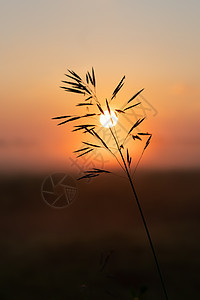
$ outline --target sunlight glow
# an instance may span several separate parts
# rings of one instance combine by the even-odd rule
[[[104,110],[104,114],[101,114],[100,117],[100,121],[103,127],[104,126],[105,128],[109,128],[115,126],[117,123],[118,119],[116,115],[112,110],[111,112],[111,116],[108,111],[107,109],[105,112]]]

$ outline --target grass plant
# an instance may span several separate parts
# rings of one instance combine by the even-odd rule
[[[128,100],[123,108],[119,108],[119,103],[117,103],[116,98],[119,92],[123,86],[125,81],[125,76],[123,76],[121,80],[114,90],[110,98],[105,100],[103,104],[99,101],[96,91],[96,79],[93,67],[91,72],[87,72],[84,80],[76,73],[70,69],[66,75],[67,80],[62,81],[62,85],[61,88],[68,92],[83,96],[84,100],[76,105],[78,107],[84,107],[87,113],[74,115],[64,115],[51,118],[59,121],[58,126],[73,122],[81,122],[73,126],[73,132],[80,131],[91,138],[91,141],[82,140],[82,147],[79,149],[74,151],[78,158],[84,156],[96,149],[108,151],[116,160],[119,165],[122,169],[129,182],[140,213],[152,252],[166,300],[168,300],[168,296],[158,260],[147,224],[134,184],[134,174],[142,157],[152,138],[152,134],[148,132],[138,132],[138,127],[146,118],[139,118],[127,131],[121,143],[115,129],[115,124],[122,114],[126,114],[140,104],[140,102],[135,102],[137,97],[144,89],[140,90],[136,93]],[[132,168],[132,159],[130,151],[126,145],[128,139],[134,141],[143,141],[144,137],[146,139],[143,150],[136,165]],[[111,174],[112,172],[104,169],[94,168],[85,172],[78,180],[94,178],[102,174]],[[110,147],[98,131],[100,123],[100,116],[103,121],[103,125],[109,132],[116,147]]]

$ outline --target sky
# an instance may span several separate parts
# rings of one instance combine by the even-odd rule
[[[59,86],[67,69],[71,69],[82,75],[93,66],[96,71],[98,96],[102,99],[109,96],[122,77],[126,74],[126,83],[117,101],[125,101],[141,88],[145,88],[143,96],[149,109],[142,129],[150,131],[153,135],[152,142],[141,163],[141,167],[170,169],[175,168],[200,168],[200,132],[199,127],[200,99],[200,60],[199,56],[200,50],[199,30],[200,26],[200,2],[183,0],[167,1],[101,0],[53,1],[49,0],[19,1],[0,0],[1,62],[0,83],[1,87],[0,124],[0,171],[37,170],[63,168],[77,168],[71,165],[75,158],[72,152],[80,146],[80,136],[73,133],[70,126],[57,127],[51,117],[75,112],[74,107],[81,98],[64,92]],[[106,160],[113,164],[112,160],[106,156]]]

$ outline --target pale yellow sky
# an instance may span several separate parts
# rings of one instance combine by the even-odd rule
[[[66,93],[58,87],[68,67],[83,75],[92,65],[96,70],[98,93],[102,99],[109,96],[123,75],[126,74],[126,83],[119,97],[119,101],[123,101],[141,88],[146,87],[143,95],[156,110],[157,114],[153,116],[153,110],[148,113],[147,121],[143,125],[143,130],[147,129],[153,133],[152,143],[142,162],[142,167],[200,167],[200,140],[199,127],[200,97],[199,71],[200,63],[199,55],[200,51],[199,29],[200,25],[199,15],[200,9],[200,1],[134,1],[130,0],[120,1],[44,1],[1,1],[0,17],[1,45],[1,107],[0,130],[0,162],[1,170],[26,168],[31,170],[41,168],[55,168],[61,165],[67,167],[73,150],[80,146],[79,139],[74,137],[67,126],[60,128],[50,118],[54,116],[72,112],[75,104],[80,98]]]

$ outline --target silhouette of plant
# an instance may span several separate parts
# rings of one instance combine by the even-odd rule
[[[69,92],[84,96],[84,102],[78,103],[76,107],[86,107],[87,113],[80,115],[65,115],[51,118],[57,120],[63,120],[57,125],[62,125],[74,121],[81,121],[83,124],[75,125],[74,126],[73,132],[80,131],[84,134],[91,137],[92,142],[82,141],[83,147],[74,151],[78,157],[84,156],[98,148],[107,151],[112,155],[113,155],[124,172],[129,181],[132,190],[141,216],[150,245],[159,275],[166,300],[168,299],[168,297],[158,261],[147,224],[133,183],[133,176],[138,165],[145,151],[149,144],[153,134],[146,132],[135,132],[139,125],[143,122],[145,118],[138,119],[130,128],[128,128],[122,142],[119,142],[119,138],[115,129],[115,125],[122,114],[126,114],[128,110],[132,110],[141,103],[140,102],[134,103],[137,97],[144,89],[140,90],[129,99],[123,109],[116,106],[113,110],[113,101],[115,107],[116,97],[123,86],[125,79],[125,75],[121,80],[113,92],[109,99],[105,99],[105,103],[103,105],[99,100],[96,93],[96,80],[94,70],[92,67],[92,72],[86,72],[85,81],[76,73],[72,70],[68,70],[68,74],[65,74],[68,79],[61,82],[65,84],[61,88],[68,92]],[[147,139],[140,157],[132,175],[131,170],[132,158],[129,149],[125,146],[126,140],[131,137],[132,142],[138,141],[142,141],[142,139],[146,137]],[[78,180],[87,179],[96,177],[102,174],[111,174],[112,172],[107,170],[96,168],[85,171],[83,175]],[[97,131],[99,127],[99,118],[103,125],[108,131],[115,144],[115,147],[110,147]]]

